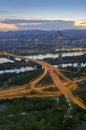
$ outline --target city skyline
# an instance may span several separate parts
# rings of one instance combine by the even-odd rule
[[[86,15],[85,17],[86,7],[85,9],[86,1],[84,0],[74,0],[70,1],[68,0],[62,1],[64,0],[4,0],[0,0],[0,31],[13,30],[33,30],[37,29],[42,30],[49,30],[66,29],[86,29]]]

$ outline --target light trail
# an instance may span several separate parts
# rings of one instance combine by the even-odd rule
[[[2,52],[1,50],[0,55],[1,55],[14,57],[22,59],[31,61],[41,65],[44,67],[44,71],[41,76],[37,78],[37,79],[33,81],[29,84],[13,88],[9,88],[5,90],[5,89],[0,91],[0,97],[1,101],[3,99],[9,98],[7,99],[15,98],[26,97],[24,96],[29,97],[43,97],[58,96],[62,94],[68,99],[82,108],[86,110],[86,106],[83,102],[82,100],[77,97],[73,95],[70,89],[76,89],[77,87],[77,85],[72,81],[66,77],[60,72],[62,71],[60,71],[51,65],[43,61],[35,60],[28,58],[27,58],[23,56],[19,56],[5,52],[6,51]],[[41,90],[37,88],[36,89],[36,84],[44,78],[42,77],[45,77],[48,72],[50,76],[53,81],[55,86],[56,87],[60,90],[55,92],[49,92],[43,91],[41,88]],[[30,87],[31,84],[31,89]]]

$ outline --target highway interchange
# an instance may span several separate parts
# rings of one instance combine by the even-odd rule
[[[16,58],[18,58],[31,61],[41,65],[44,69],[43,73],[36,79],[30,83],[26,84],[22,86],[11,87],[9,88],[0,90],[0,100],[7,99],[15,98],[26,97],[43,97],[60,96],[62,94],[68,99],[85,110],[86,110],[86,106],[83,102],[79,97],[72,94],[72,90],[76,89],[78,87],[76,83],[72,81],[63,75],[60,70],[47,63],[43,61],[38,60],[34,60],[23,56],[18,56],[14,54],[11,54],[7,52],[3,51],[2,52],[1,50],[0,55],[4,56],[8,56]],[[53,81],[53,84],[52,85],[36,87],[36,86],[48,73]],[[55,91],[44,91],[45,88],[50,88],[50,87],[58,89]]]

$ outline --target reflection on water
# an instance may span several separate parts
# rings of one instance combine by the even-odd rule
[[[21,67],[20,69],[16,69],[6,70],[2,70],[1,69],[0,74],[7,73],[11,73],[15,72],[18,73],[32,70],[36,70],[35,69],[34,67]],[[39,54],[41,55],[37,55],[27,56],[28,57],[34,59],[38,59],[51,58],[57,58],[58,57],[58,53],[56,54],[47,54],[43,55]],[[85,54],[85,52],[66,52],[68,53],[64,53],[62,54],[63,58],[65,56],[77,56]],[[0,58],[0,62],[1,64],[4,63],[9,62],[13,63],[15,61],[5,58]],[[76,67],[78,66],[78,63],[68,63],[66,64],[62,64],[63,69],[65,67],[71,66]],[[85,67],[86,65],[86,63],[81,63],[81,67]],[[19,60],[18,61],[22,59],[15,58],[15,60]],[[53,65],[56,67],[58,67],[58,65]]]
[[[56,54],[49,54],[41,55],[43,54],[37,55],[26,56],[29,58],[36,59],[40,59],[41,60],[45,58],[58,58],[58,53]],[[63,52],[62,57],[69,56],[79,56],[85,54],[85,52],[66,52],[68,53],[64,53]]]
[[[26,56],[26,57],[34,59],[41,59],[41,60],[45,58],[58,58],[58,53],[56,54],[48,54],[42,55],[44,54],[34,55]],[[63,57],[68,56],[77,56],[85,54],[85,52],[67,52],[62,54]],[[13,62],[15,62],[11,60],[6,58],[0,58],[0,63]],[[20,61],[22,59],[16,58],[15,59],[15,60]]]
[[[7,73],[15,73],[13,72],[17,73],[29,71],[37,69],[34,67],[22,67],[18,69],[5,70],[1,70],[0,73],[0,74]],[[74,63],[72,64],[73,63],[69,63],[67,64],[62,64],[62,68],[65,68],[69,66],[77,67],[78,65],[78,63]],[[86,65],[86,63],[81,63],[81,67],[85,67]],[[52,65],[57,68],[58,68],[58,65]]]
[[[70,63],[66,64],[62,64],[62,68],[69,67],[67,66],[71,67],[73,66],[74,67],[78,67],[78,63]],[[80,63],[82,64],[79,66],[84,67],[86,66],[86,63]],[[58,67],[58,65],[54,65],[54,67]]]
[[[0,112],[4,111],[4,108],[5,110],[7,106],[4,104],[0,104]]]
[[[0,64],[4,63],[9,62],[13,63],[14,61],[11,60],[6,58],[0,58]]]
[[[17,73],[29,71],[34,70],[36,69],[33,67],[21,67],[20,69],[16,69],[6,70],[2,70],[1,69],[0,74],[7,73],[12,73],[16,72]]]

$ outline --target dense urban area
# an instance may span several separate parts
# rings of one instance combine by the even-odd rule
[[[27,31],[29,30],[25,31],[14,31],[4,32],[0,32],[0,49],[9,50],[42,50],[51,51],[57,48],[56,47],[56,46],[58,47],[57,43],[57,39],[58,31],[48,31],[34,30],[30,31],[32,30]],[[86,47],[86,30],[65,30],[61,31],[62,33],[64,42],[63,43],[63,48],[73,48],[77,47],[76,48],[80,47],[82,48]]]

